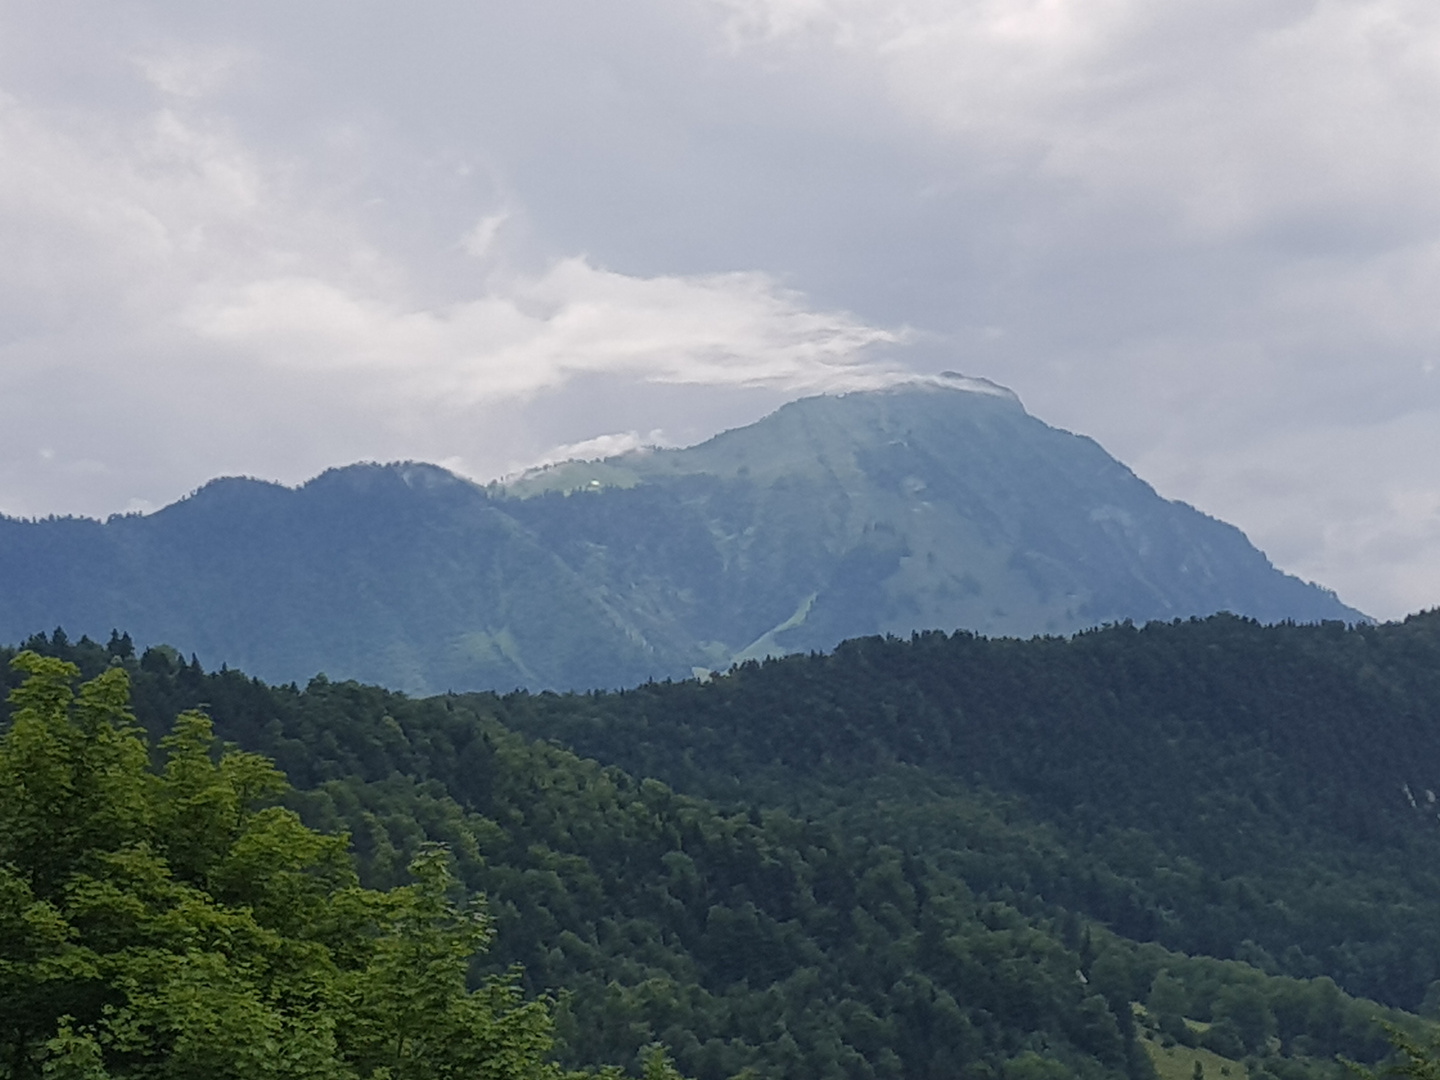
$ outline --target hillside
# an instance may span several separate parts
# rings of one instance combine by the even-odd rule
[[[1151,833],[1131,826],[1122,845],[1087,846],[1046,818],[1044,802],[1018,800],[982,783],[921,784],[867,753],[839,753],[829,779],[799,767],[835,727],[831,657],[799,658],[714,681],[606,695],[451,695],[419,701],[376,688],[317,679],[304,688],[272,688],[230,670],[208,674],[168,652],[37,637],[27,644],[77,662],[90,675],[119,664],[131,675],[138,718],[155,733],[180,709],[204,702],[220,736],[276,758],[300,789],[291,802],[313,825],[349,830],[363,881],[378,888],[400,883],[408,859],[428,839],[450,844],[468,888],[485,893],[498,932],[486,972],[522,962],[528,991],[567,990],[558,1028],[562,1060],[636,1065],[646,1043],[664,1041],[687,1076],[723,1080],[742,1071],[777,1080],[902,1077],[1151,1079],[1191,1074],[1193,1063],[1249,1080],[1327,1080],[1343,1075],[1334,1053],[1372,1062],[1385,1053],[1377,1016],[1422,1033],[1419,1020],[1349,995],[1330,978],[1283,976],[1257,951],[1254,964],[1218,960],[1130,937],[1103,900],[1135,885],[1153,851],[1179,845],[1203,863],[1205,850],[1163,822]],[[658,716],[667,701],[696,715],[682,742],[743,707],[749,733],[771,724],[779,741],[802,735],[786,791],[732,776],[722,805],[526,737],[511,725],[613,731],[618,746]],[[1362,946],[1377,928],[1414,934],[1420,965],[1436,901],[1411,895],[1412,880],[1382,859],[1335,931],[1353,941],[1357,980],[1384,970]],[[929,723],[894,681],[950,668],[937,635],[897,664],[855,664],[857,643],[833,662],[855,669],[834,693],[857,696],[854,731],[873,729],[872,708]],[[1187,747],[1191,767],[1218,781],[1209,834],[1227,836],[1244,820],[1228,811],[1234,793],[1264,782],[1265,773],[1221,727]],[[1216,918],[1247,937],[1265,921],[1246,880],[1200,882]],[[1222,619],[1173,644],[1178,654],[1239,653],[1277,632]],[[1113,733],[1095,723],[1078,726],[1062,753],[1077,777],[1113,751]],[[1377,850],[1426,857],[1434,822],[1401,813]],[[1337,912],[1304,912],[1313,853],[1302,851],[1282,867],[1290,882],[1278,901],[1323,921]],[[1279,852],[1289,819],[1252,820],[1246,840]],[[1097,635],[1143,675],[1147,666],[1136,634]],[[1095,777],[1113,791],[1120,819],[1136,801],[1120,771]],[[763,743],[714,763],[717,775],[774,751]],[[1008,741],[1011,754],[1043,759],[1026,732]],[[1118,690],[1113,671],[1095,675],[1095,691]],[[1278,681],[1303,700],[1308,695],[1282,668]],[[1345,776],[1317,775],[1307,798]],[[657,755],[666,740],[654,737],[637,752]],[[1056,678],[1073,683],[1077,668],[1061,665]],[[1183,868],[1184,857],[1155,865],[1162,872]],[[884,755],[879,729],[865,742]],[[957,713],[943,725],[966,734]]]
[[[685,450],[648,451],[542,470],[504,486],[479,487],[430,465],[354,466],[328,472],[297,489],[245,479],[216,480],[183,501],[148,516],[0,523],[0,639],[15,640],[55,624],[98,637],[123,626],[144,642],[179,642],[209,663],[227,662],[276,681],[303,681],[318,671],[421,693],[491,687],[572,688],[616,686],[716,669],[753,657],[832,648],[846,637],[939,628],[1012,635],[1065,633],[1106,622],[1234,612],[1266,621],[1361,618],[1332,594],[1281,573],[1234,528],[1160,496],[1092,441],[1055,429],[1028,415],[1012,395],[988,383],[956,377],[792,403],[764,420]]]
[[[815,815],[945,857],[971,880],[1033,893],[1098,919],[1125,936],[1205,955],[1246,959],[1276,973],[1329,977],[1350,991],[1415,1009],[1440,985],[1440,612],[1381,626],[1264,626],[1227,616],[1024,641],[931,633],[910,640],[854,639],[830,654],[751,664],[707,683],[655,684],[613,695],[511,696],[494,706],[504,724],[695,794],[744,805],[757,802]],[[1034,842],[1016,842],[1017,826]]]

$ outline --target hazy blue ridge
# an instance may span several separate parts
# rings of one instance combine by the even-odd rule
[[[1227,610],[1267,622],[1363,619],[1328,591],[1279,572],[1236,528],[1165,499],[1091,440],[1056,429],[1028,415],[1010,393],[968,380],[937,380],[878,391],[804,399],[691,449],[636,451],[607,461],[559,465],[487,489],[426,464],[358,465],[328,471],[297,489],[249,479],[223,478],[155,514],[108,519],[0,520],[0,638],[16,640],[56,625],[97,637],[124,626],[141,642],[171,641],[210,664],[230,663],[274,681],[304,680],[317,671],[418,692],[471,689],[610,687],[728,667],[749,657],[832,648],[847,636],[963,628],[991,635],[1063,634],[1106,622],[1176,618]]]

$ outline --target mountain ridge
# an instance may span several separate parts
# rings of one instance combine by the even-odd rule
[[[1161,496],[1091,439],[1051,427],[1029,415],[1012,392],[983,381],[950,375],[873,391],[800,399],[757,422],[684,449],[656,449],[535,470],[505,483],[480,485],[426,463],[361,464],[329,469],[296,488],[246,478],[219,478],[149,516],[0,523],[0,632],[15,639],[56,624],[102,636],[114,626],[282,681],[305,680],[317,670],[418,692],[489,687],[585,688],[685,676],[771,653],[823,650],[856,635],[962,628],[993,636],[1065,634],[1106,622],[1176,618],[1227,610],[1266,621],[1365,618],[1332,593],[1280,572],[1236,528]]]

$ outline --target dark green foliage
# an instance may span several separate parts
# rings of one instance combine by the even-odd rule
[[[1423,932],[1430,902],[1396,866],[1390,837],[1429,843],[1408,815],[1358,799],[1359,834],[1382,837],[1369,856],[1341,825],[1307,803],[1371,768],[1363,753],[1305,784],[1299,773],[1321,759],[1292,751],[1276,731],[1297,709],[1323,741],[1329,708],[1368,719],[1376,754],[1391,736],[1361,690],[1347,696],[1343,657],[1358,633],[1217,621],[1141,632],[1125,627],[1067,642],[983,642],[967,638],[853,642],[839,654],[749,668],[708,684],[655,685],[617,695],[450,696],[419,701],[347,682],[272,689],[229,670],[207,674],[172,651],[151,650],[130,663],[138,717],[147,725],[203,702],[223,737],[275,758],[301,790],[290,802],[312,825],[350,830],[364,885],[389,887],[427,841],[448,843],[464,883],[487,895],[496,930],[489,971],[523,962],[527,990],[566,989],[557,1023],[564,1062],[607,1061],[638,1071],[651,1044],[668,1044],[686,1074],[718,1080],[746,1069],[772,1077],[1150,1077],[1145,1041],[1196,1020],[1275,1077],[1325,1076],[1335,1052],[1373,1062],[1386,1052],[1372,1019],[1381,1009],[1348,996],[1330,979],[1277,977],[1244,962],[1189,956],[1127,932],[1126,920],[1152,910],[1162,916],[1160,940],[1192,933],[1204,913],[1218,953],[1285,954],[1261,943],[1267,904],[1285,904],[1301,928],[1314,872],[1364,917],[1345,927],[1354,973],[1369,976],[1367,947],[1402,945],[1406,929],[1386,924],[1402,905]],[[1169,693],[1185,769],[1213,785],[1171,774],[1167,797],[1180,802],[1214,791],[1209,830],[1192,829],[1187,812],[1154,808],[1163,784],[1144,773],[1176,751],[1145,733],[1147,708]],[[1247,701],[1231,681],[1278,639],[1273,654],[1309,679],[1272,678],[1261,734],[1220,714]],[[1399,666],[1375,682],[1391,693],[1428,631],[1424,624],[1363,633]],[[1299,793],[1266,816],[1231,795],[1262,781]],[[635,770],[628,774],[515,733],[513,726],[575,742]],[[114,660],[105,647],[33,640],[99,672]],[[1341,890],[1340,857],[1389,875]],[[1243,845],[1281,852],[1300,840],[1266,875]],[[726,810],[636,772],[725,798]],[[1423,767],[1424,743],[1414,742],[1406,766]],[[1137,1024],[1133,1001],[1154,1009]]]
[[[1418,1039],[1412,1034],[1394,1025],[1385,1025],[1386,1033],[1395,1050],[1394,1058],[1382,1069],[1369,1069],[1348,1061],[1351,1072],[1363,1080],[1377,1080],[1381,1077],[1407,1077],[1411,1080],[1440,1080],[1440,1036],[1433,1035],[1427,1040]]]
[[[1183,952],[1246,959],[1271,972],[1331,978],[1349,991],[1415,1009],[1440,973],[1440,679],[1440,614],[1384,626],[1263,626],[1231,617],[1137,627],[1122,625],[1068,639],[990,640],[963,634],[850,641],[830,655],[746,665],[710,683],[654,684],[615,695],[509,696],[494,706],[504,723],[709,798],[789,806],[945,859],[974,887],[1034,895],[1097,919],[1130,939],[1158,941]]]
[[[351,828],[367,885],[389,886],[427,839],[449,843],[465,882],[486,893],[497,930],[491,969],[523,962],[527,988],[564,987],[570,994],[559,1025],[567,1061],[607,1060],[632,1066],[655,1041],[671,1046],[683,1071],[718,1080],[748,1068],[763,1076],[950,1076],[962,1068],[997,1071],[1015,1056],[1037,1047],[1085,1076],[1126,1075],[1128,1051],[1107,1003],[1088,992],[1075,976],[1078,959],[1038,920],[1007,904],[975,898],[962,883],[887,846],[868,843],[778,812],[721,814],[654,781],[637,782],[553,747],[529,743],[451,698],[417,702],[352,684],[312,683],[305,692],[271,691],[232,673],[197,676],[192,665],[154,656],[137,674],[137,701],[206,700],[222,730],[295,762],[298,778],[314,788],[295,803],[312,821]],[[297,743],[318,748],[306,758],[292,752]]]
[[[285,791],[283,780],[263,756],[231,749],[216,756],[210,721],[198,712],[182,713],[160,747],[161,769],[150,769],[146,743],[129,713],[127,672],[112,666],[73,692],[76,666],[27,651],[14,660],[25,679],[11,694],[12,717],[0,740],[0,1078],[118,1078],[239,1080],[563,1080],[559,1068],[547,1062],[551,1024],[544,1002],[524,1003],[510,980],[494,977],[472,992],[465,983],[470,959],[493,935],[484,913],[449,899],[454,883],[443,852],[424,846],[408,865],[414,881],[383,893],[359,887],[342,838],[306,828],[292,811],[264,801]]]

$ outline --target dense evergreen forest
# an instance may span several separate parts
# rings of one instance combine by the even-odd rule
[[[1432,612],[1397,625],[1263,625],[1227,616],[1026,641],[939,634],[849,641],[833,653],[744,666],[709,683],[654,684],[616,695],[507,697],[492,706],[502,723],[717,800],[783,806],[949,859],[966,880],[1038,895],[1101,921],[1123,935],[1205,955],[1245,959],[1272,973],[1330,977],[1350,992],[1418,1009],[1440,973],[1440,613]]]
[[[745,1074],[768,1077],[1189,1078],[1195,1067],[1289,1080],[1335,1072],[1335,1054],[1375,1062],[1388,1049],[1377,1016],[1422,1034],[1434,1001],[1440,825],[1430,792],[1440,779],[1440,622],[1432,616],[1389,627],[1268,627],[1226,617],[1025,642],[942,635],[850,641],[834,654],[747,665],[703,683],[654,684],[617,694],[451,695],[421,700],[348,682],[270,687],[229,669],[208,673],[173,650],[37,635],[26,647],[76,664],[87,677],[125,670],[139,723],[158,741],[185,709],[204,708],[219,738],[275,760],[295,787],[282,800],[314,829],[349,832],[360,884],[373,890],[416,887],[407,867],[435,841],[447,846],[466,891],[483,893],[496,936],[470,980],[499,977],[516,964],[528,999],[556,991],[555,1048],[564,1067],[610,1063],[638,1072],[649,1046],[665,1044],[684,1073],[706,1080]]]

